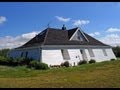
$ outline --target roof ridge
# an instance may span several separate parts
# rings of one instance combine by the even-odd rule
[[[63,29],[57,28],[50,28],[49,26],[49,29],[61,30]]]
[[[74,28],[73,31],[75,29],[75,31],[72,35],[69,40],[71,40],[73,36],[74,34],[75,36],[75,34],[79,29],[80,28]]]

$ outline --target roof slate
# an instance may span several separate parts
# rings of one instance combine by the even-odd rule
[[[34,46],[41,45],[94,45],[92,46],[96,45],[103,46],[109,46],[105,44],[92,37],[87,34],[88,33],[83,32],[85,36],[86,36],[89,41],[90,42],[84,41],[80,41],[74,40],[76,41],[70,40],[69,40],[78,28],[72,28],[74,29],[65,30],[52,28],[48,28],[44,30],[33,38],[23,45],[24,46],[18,47],[21,48]]]

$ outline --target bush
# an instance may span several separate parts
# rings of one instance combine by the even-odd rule
[[[28,66],[28,68],[31,68],[36,66],[37,65],[37,61],[34,60],[30,62]]]
[[[40,63],[42,62],[38,63],[37,67],[34,68],[36,69],[40,69],[45,70],[49,69],[48,65],[45,63]]]
[[[31,58],[26,58],[22,57],[16,58],[13,59],[12,57],[8,57],[0,56],[0,65],[5,65],[12,66],[16,66],[21,65],[19,66],[25,65],[29,65],[30,61],[34,60]]]
[[[17,58],[13,61],[15,62],[19,65],[21,66],[24,65],[29,65],[30,62],[34,60],[31,58],[20,57],[18,58]]]
[[[33,58],[26,58],[22,57],[13,59],[14,58],[8,57],[0,56],[0,65],[5,65],[12,66],[16,66],[21,65],[19,66],[26,65],[27,65],[27,67],[36,69],[40,69],[45,70],[49,68],[47,64],[43,63],[37,61],[32,59]]]
[[[63,64],[62,62],[60,66],[63,67],[64,66],[64,62]]]
[[[78,64],[78,65],[85,64],[88,62],[85,60],[81,60],[83,61],[79,61]]]
[[[93,59],[92,59],[88,62],[90,63],[94,63],[97,62]]]
[[[115,61],[115,59],[110,59],[110,61]]]
[[[31,58],[25,58],[24,64],[25,63],[27,65],[29,65],[30,62],[34,60]]]
[[[62,68],[63,66],[67,67],[71,66],[70,65],[68,61],[63,62],[65,63],[61,63]]]
[[[0,65],[7,65],[7,58],[3,56],[0,56]]]
[[[14,60],[12,57],[8,57],[7,60],[7,65],[12,66],[17,66],[18,64],[18,63],[15,58]]]
[[[70,65],[68,61],[65,61],[64,64],[65,67],[69,67],[69,65]]]
[[[120,60],[120,58],[117,58],[117,60]]]
[[[0,65],[4,65],[13,66],[17,66],[19,64],[15,61],[17,60],[10,57],[8,57],[0,56]]]
[[[39,62],[34,60],[35,61],[31,61],[28,66],[28,68],[31,68],[44,70],[49,69],[48,65],[44,63]]]
[[[1,50],[0,51],[0,56],[7,57],[8,53],[10,50],[11,49],[3,49]]]
[[[120,46],[117,46],[112,48],[114,53],[116,57],[120,57]]]

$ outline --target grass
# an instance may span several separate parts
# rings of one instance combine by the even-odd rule
[[[113,61],[107,61],[99,63],[87,64],[82,65],[74,67],[62,68],[57,68],[46,70],[35,70],[29,69],[25,67],[14,67],[0,66],[0,87],[3,88],[57,88],[89,88],[93,87],[102,88],[108,88],[106,87],[113,88],[119,88],[120,86],[120,60],[117,60]]]

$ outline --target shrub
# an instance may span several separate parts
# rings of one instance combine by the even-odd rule
[[[34,60],[31,58],[24,58],[23,64],[28,65],[29,65],[30,62]]]
[[[117,60],[120,60],[120,58],[117,58]]]
[[[8,57],[7,60],[7,65],[12,66],[17,66],[18,64],[15,58],[14,60],[12,57]]]
[[[116,57],[120,57],[120,46],[117,46],[112,48],[114,53]]]
[[[30,68],[35,67],[37,63],[38,62],[34,60],[30,62],[28,66]]]
[[[40,69],[44,70],[49,69],[48,65],[45,63],[40,63],[42,62],[38,63],[36,67],[34,68],[36,69]]]
[[[61,66],[69,67],[70,65],[68,61],[63,62],[65,63],[61,63]]]
[[[97,62],[93,59],[92,59],[88,62],[90,63],[94,63]]]
[[[64,62],[63,64],[62,62],[60,66],[63,67],[64,66]]]
[[[0,56],[0,61],[5,61],[7,59],[3,56]]]
[[[85,60],[81,60],[83,61],[79,61],[78,64],[78,65],[85,64],[88,62]]]
[[[48,65],[44,63],[39,62],[34,60],[35,61],[31,61],[28,66],[28,68],[31,68],[44,70],[49,69]]]
[[[7,65],[7,58],[3,56],[0,56],[0,65]]]
[[[3,49],[1,50],[0,51],[0,56],[7,57],[8,53],[10,50],[11,49]]]
[[[14,61],[18,63],[18,65],[22,66],[23,65],[29,65],[30,62],[34,60],[31,58],[19,57],[20,58],[16,58]]]
[[[20,58],[16,58],[12,61],[14,61],[14,64],[21,65],[19,66],[23,65],[24,58],[22,57],[18,57]]]
[[[115,61],[115,59],[110,59],[110,61]]]
[[[8,57],[0,56],[0,65],[4,65],[13,66],[17,66],[19,64],[15,61],[17,60],[10,57]]]

